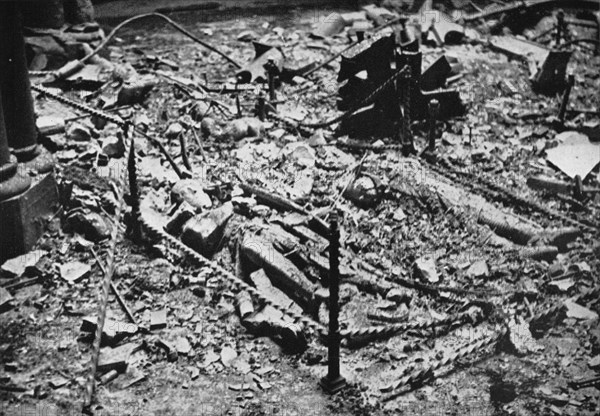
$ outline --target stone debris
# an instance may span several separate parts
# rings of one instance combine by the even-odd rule
[[[187,245],[199,253],[207,257],[212,257],[222,240],[226,226],[233,213],[233,205],[229,202],[207,213],[200,214],[187,221],[183,228],[182,237],[182,241]]]
[[[150,330],[155,330],[162,329],[167,327],[167,309],[160,309],[162,310],[152,311],[150,315]]]
[[[420,257],[415,262],[415,267],[416,271],[421,279],[427,282],[431,283],[435,283],[439,282],[440,278],[438,272],[436,268],[435,260],[430,257]]]
[[[82,280],[90,275],[91,271],[91,267],[87,264],[80,262],[70,262],[60,266],[60,274],[63,279],[70,283],[78,283]]]

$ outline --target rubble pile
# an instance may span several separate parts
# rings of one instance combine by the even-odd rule
[[[124,409],[114,402],[128,399],[140,409],[167,414],[185,412],[183,396],[248,414],[285,413],[283,400],[306,402],[328,414],[383,414],[413,411],[586,415],[597,414],[600,340],[598,329],[600,166],[597,53],[579,39],[598,38],[597,13],[582,1],[560,10],[553,2],[518,2],[500,7],[494,2],[386,1],[350,11],[330,11],[315,22],[309,11],[292,12],[298,18],[279,24],[280,16],[201,24],[174,33],[172,23],[150,33],[142,24],[108,36],[102,59],[82,61],[66,76],[42,66],[39,53],[31,61],[38,129],[44,146],[55,154],[62,208],[34,250],[0,265],[0,346],[0,397],[10,406],[41,403],[66,409],[78,403],[89,382],[89,358],[97,342],[99,356],[94,375],[97,399],[110,414]],[[351,385],[330,400],[316,386],[330,366],[328,327],[339,309],[340,371]],[[106,276],[109,281],[105,318],[97,313]],[[118,222],[119,205],[126,205],[123,223]],[[339,240],[333,238],[332,222],[339,225]]]

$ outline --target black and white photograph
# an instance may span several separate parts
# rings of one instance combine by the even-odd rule
[[[0,416],[596,416],[600,407],[600,0],[0,0]]]

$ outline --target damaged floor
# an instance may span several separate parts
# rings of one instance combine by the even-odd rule
[[[98,376],[98,412],[106,414],[291,414],[447,414],[598,415],[600,400],[598,387],[575,388],[570,382],[597,377],[600,366],[599,306],[597,293],[600,250],[598,240],[599,194],[591,193],[583,204],[569,195],[543,193],[531,187],[533,177],[541,175],[570,183],[580,173],[584,188],[599,189],[598,97],[600,56],[576,46],[568,64],[576,79],[568,108],[590,111],[568,112],[563,127],[555,124],[562,93],[543,95],[532,91],[528,65],[478,42],[421,46],[424,69],[443,55],[456,65],[453,82],[467,108],[465,115],[438,121],[436,158],[404,157],[391,137],[354,139],[325,128],[308,132],[293,123],[322,121],[337,116],[339,59],[306,78],[297,77],[277,88],[277,114],[291,123],[254,118],[258,92],[268,96],[265,84],[235,85],[236,67],[158,21],[140,21],[123,29],[106,49],[110,70],[102,62],[50,91],[105,109],[161,141],[185,179],[180,178],[152,141],[133,132],[144,234],[134,244],[129,230],[117,245],[113,282],[137,323],[132,323],[113,291],[110,295]],[[54,152],[64,209],[29,256],[2,265],[0,411],[8,415],[33,409],[59,415],[78,412],[82,402],[115,208],[118,202],[109,178],[123,176],[128,170],[122,128],[62,104],[49,95],[36,93],[36,111],[49,126],[67,118],[66,131],[48,136],[44,144]],[[282,48],[286,68],[302,68],[348,46],[347,33],[322,39],[308,36],[320,20],[336,10],[319,9],[198,24],[192,12],[170,16],[238,63],[250,62],[256,54],[250,40]],[[316,383],[327,372],[327,347],[313,328],[304,327],[302,336],[290,320],[254,296],[249,305],[232,278],[242,279],[272,301],[327,327],[328,240],[318,233],[334,207],[340,213],[341,245],[341,371],[351,385],[333,398],[324,394]],[[151,230],[162,229],[218,264],[220,272]],[[502,188],[573,220],[555,219],[503,194]],[[423,119],[412,124],[417,150],[427,147],[427,123]],[[388,388],[420,368],[432,369],[412,384]],[[522,32],[543,33],[554,22],[549,15]],[[563,305],[530,326],[526,322],[542,311]],[[493,342],[504,324],[511,333]],[[308,348],[295,352],[304,335]],[[411,327],[402,324],[439,322]],[[127,188],[124,202],[133,202]],[[130,84],[121,83],[135,71]],[[431,368],[445,359],[449,365]],[[479,348],[477,341],[493,339]]]

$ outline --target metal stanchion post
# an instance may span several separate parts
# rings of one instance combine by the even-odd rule
[[[340,349],[339,316],[339,242],[338,216],[336,212],[331,213],[330,226],[329,259],[330,264],[329,283],[329,322],[328,345],[328,374],[320,380],[320,385],[324,390],[330,394],[334,394],[344,388],[347,384],[345,378],[340,375]]]

